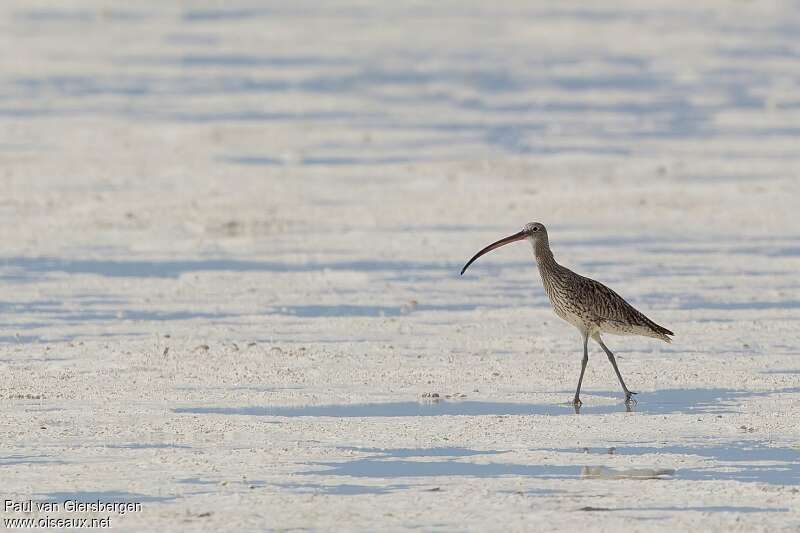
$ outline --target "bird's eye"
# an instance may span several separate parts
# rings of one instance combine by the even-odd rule
[[[535,225],[532,229],[532,231],[536,232],[540,229],[536,226]]]

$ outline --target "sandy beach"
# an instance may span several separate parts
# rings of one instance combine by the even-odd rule
[[[426,531],[797,531],[800,527],[800,83],[800,12],[789,2],[608,2],[588,5],[557,2],[335,2],[13,2],[0,3],[0,219],[0,464],[3,520],[101,519],[115,529],[129,531],[271,530]],[[605,337],[639,403],[629,411],[604,352],[592,345],[578,415],[570,404],[580,368],[581,338],[550,309],[528,243],[517,243],[480,258],[462,278],[460,268],[477,250],[531,221],[546,223],[554,255],[563,265],[606,284],[676,336],[672,345],[640,337]]]

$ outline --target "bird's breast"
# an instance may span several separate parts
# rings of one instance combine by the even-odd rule
[[[567,322],[582,330],[587,329],[591,326],[587,321],[587,310],[582,308],[580,299],[575,298],[574,292],[565,278],[557,273],[540,268],[540,274],[544,288],[555,314]]]

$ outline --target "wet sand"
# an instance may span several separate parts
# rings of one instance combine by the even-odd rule
[[[587,7],[518,2],[491,9],[482,3],[283,5],[258,3],[109,5],[85,0],[60,8],[24,1],[0,5],[0,41],[10,53],[0,65],[0,351],[4,501],[140,502],[142,510],[110,515],[115,529],[176,531],[208,529],[776,531],[800,528],[800,327],[800,224],[795,212],[800,195],[798,17],[785,3],[616,3]],[[475,251],[534,219],[546,224],[557,261],[609,285],[654,320],[677,333],[673,342],[609,336],[606,340],[639,402],[629,413],[603,351],[592,346],[579,416],[570,405],[580,366],[581,338],[551,312],[525,242],[482,258],[461,278],[458,270]],[[107,514],[4,511],[3,517],[103,517]]]

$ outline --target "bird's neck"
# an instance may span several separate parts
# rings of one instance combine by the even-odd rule
[[[557,265],[552,252],[550,249],[548,240],[542,239],[534,243],[533,248],[534,254],[537,264],[540,269]]]

